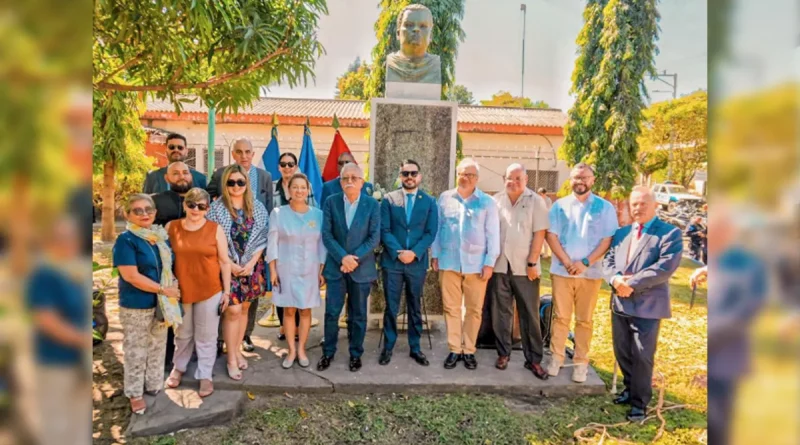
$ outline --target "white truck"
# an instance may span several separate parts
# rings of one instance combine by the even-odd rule
[[[667,210],[672,211],[679,201],[696,201],[696,204],[701,204],[704,200],[702,197],[691,194],[684,186],[676,184],[665,183],[661,184],[655,184],[652,187],[657,203]]]

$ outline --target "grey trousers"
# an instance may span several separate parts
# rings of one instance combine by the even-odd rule
[[[539,311],[540,298],[539,294],[540,280],[530,281],[527,276],[518,276],[512,275],[510,269],[507,273],[494,275],[494,293],[491,305],[492,326],[495,334],[497,351],[499,356],[510,356],[512,350],[513,304],[516,300],[520,323],[520,333],[526,362],[537,364],[541,362],[543,355],[543,340],[540,326]]]

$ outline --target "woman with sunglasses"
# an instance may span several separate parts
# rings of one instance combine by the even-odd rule
[[[223,322],[223,336],[227,349],[227,368],[229,376],[234,380],[241,380],[242,376],[241,370],[247,369],[248,363],[237,346],[242,344],[248,320],[247,314],[251,303],[257,304],[257,299],[267,291],[266,267],[263,253],[266,247],[269,216],[264,206],[255,199],[245,170],[239,164],[233,164],[225,168],[221,182],[223,186],[221,196],[211,206],[207,218],[221,226],[228,245],[228,254],[231,260],[231,285],[229,303],[224,313]]]
[[[300,313],[300,322],[297,332],[294,323],[287,323],[285,328],[288,339],[289,351],[283,362],[282,367],[289,370],[296,361],[304,368],[310,365],[305,348],[311,325],[311,309],[321,305],[320,287],[325,283],[321,273],[327,253],[322,241],[321,234],[323,219],[323,211],[308,205],[310,185],[307,177],[300,172],[292,176],[289,182],[290,199],[289,204],[273,210],[271,214],[267,254],[273,291],[272,301],[276,306],[284,309],[284,313],[288,320],[293,320],[296,313]],[[294,344],[295,332],[299,333],[299,348]]]
[[[147,408],[142,393],[156,394],[162,389],[166,346],[167,325],[156,318],[157,295],[161,294],[174,299],[180,299],[180,293],[172,272],[173,255],[170,248],[167,234],[162,226],[153,224],[156,212],[152,198],[145,194],[134,194],[129,197],[124,208],[127,221],[127,230],[119,235],[113,247],[113,265],[119,270],[119,318],[123,330],[124,376],[124,393],[130,400],[131,410],[136,414],[143,414]]]
[[[191,188],[185,196],[183,206],[186,217],[169,222],[166,228],[175,256],[175,273],[180,284],[184,314],[182,323],[175,333],[175,352],[173,360],[174,366],[166,382],[167,387],[174,388],[179,386],[193,352],[197,352],[197,368],[193,376],[200,382],[199,396],[206,397],[213,393],[212,372],[216,357],[216,346],[220,314],[228,307],[231,287],[231,262],[229,258],[227,239],[220,225],[205,218],[211,202],[209,194],[201,188]]]

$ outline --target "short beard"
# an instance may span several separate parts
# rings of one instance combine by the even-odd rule
[[[192,187],[192,183],[186,183],[186,185],[176,184],[170,184],[170,190],[171,190],[179,194],[187,193]]]
[[[409,186],[405,183],[407,182],[402,182],[402,185],[403,189],[408,190],[412,190],[418,187],[417,186],[416,184]]]
[[[581,192],[577,191],[575,186],[573,189],[572,189],[575,194],[579,196],[582,196],[590,192],[591,191],[590,187],[586,186],[583,187],[585,187],[585,191]]]

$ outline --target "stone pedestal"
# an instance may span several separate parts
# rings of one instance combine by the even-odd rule
[[[420,187],[436,199],[444,191],[454,187],[455,181],[455,170],[457,115],[458,103],[435,100],[418,100],[391,98],[373,98],[371,104],[369,179],[373,184],[379,185],[388,191],[395,190],[400,164],[405,159],[412,159],[420,164],[423,177]],[[442,315],[441,293],[438,283],[438,273],[429,270],[424,290],[423,301],[429,315]],[[386,302],[380,280],[372,286],[370,313],[382,313]]]

